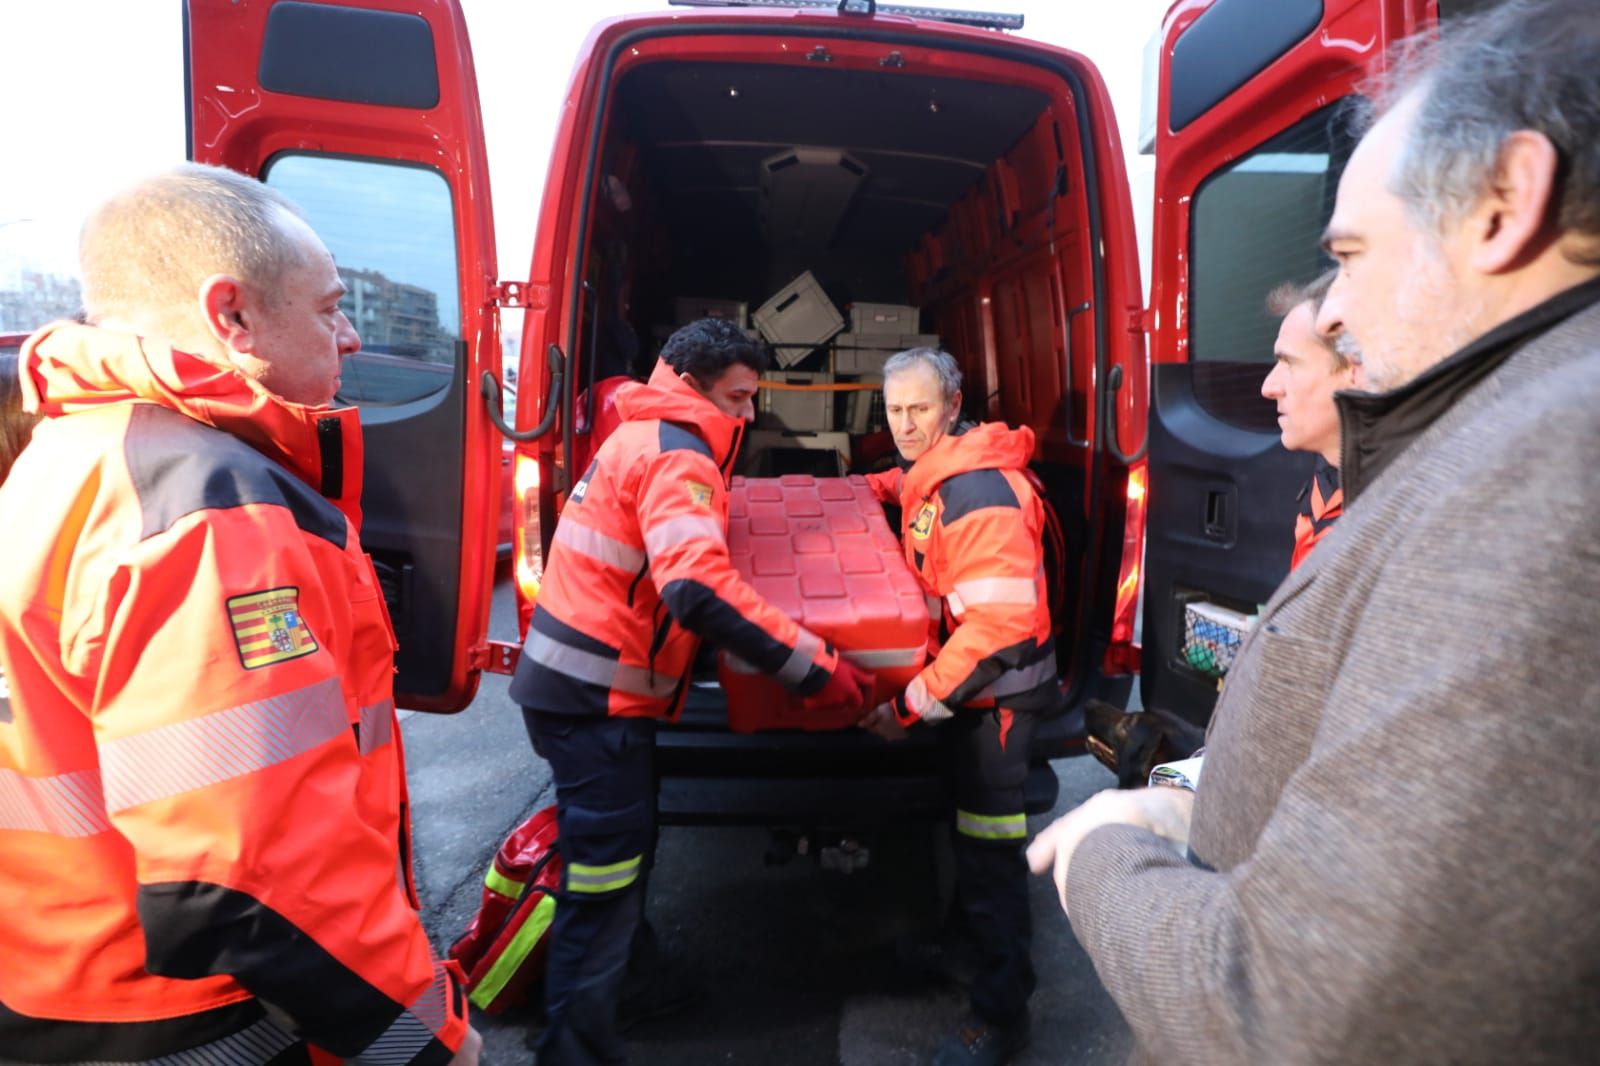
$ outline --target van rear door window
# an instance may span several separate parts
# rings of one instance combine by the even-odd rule
[[[264,180],[298,204],[333,255],[346,290],[341,306],[362,338],[362,351],[345,363],[339,398],[363,406],[404,404],[443,392],[450,382],[459,353],[460,314],[451,194],[442,174],[427,168],[351,158],[294,154],[277,157],[268,167]]]
[[[1280,283],[1309,281],[1330,264],[1320,249],[1320,237],[1332,212],[1338,181],[1353,146],[1350,120],[1355,110],[1342,101],[1320,109],[1209,176],[1197,189],[1191,214],[1191,256],[1190,359],[1196,366],[1197,399],[1214,415],[1239,426],[1276,432],[1274,405],[1259,395],[1260,382],[1270,362],[1279,321],[1266,310],[1267,295]]]

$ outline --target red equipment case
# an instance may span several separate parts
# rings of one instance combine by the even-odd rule
[[[906,563],[900,545],[865,479],[787,475],[776,479],[733,478],[729,500],[729,548],[737,571],[768,601],[877,676],[869,708],[898,694],[925,665],[930,618],[920,585]],[[860,715],[802,709],[800,700],[769,677],[724,652],[719,670],[727,699],[730,728],[741,733],[769,729],[833,730],[852,726]]]

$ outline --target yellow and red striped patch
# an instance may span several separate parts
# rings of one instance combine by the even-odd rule
[[[243,667],[253,669],[311,654],[319,647],[300,612],[297,587],[283,587],[230,598],[226,601],[231,627]]]

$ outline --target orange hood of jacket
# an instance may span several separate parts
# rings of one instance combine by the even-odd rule
[[[742,436],[744,422],[724,413],[709,400],[684,382],[669,364],[659,359],[647,383],[630,383],[619,388],[616,398],[616,408],[623,421],[659,420],[690,426],[709,445],[718,468],[725,472]]]
[[[358,409],[314,407],[284,401],[261,388],[236,369],[134,334],[63,322],[45,327],[29,338],[20,355],[20,376],[24,408],[50,419],[115,404],[152,402],[234,436],[285,467],[336,505],[359,531],[363,451]],[[338,425],[337,435],[323,428],[330,420]],[[339,471],[336,484],[330,472]]]
[[[1012,429],[999,422],[977,424],[959,435],[948,434],[914,462],[904,473],[902,499],[919,500],[931,495],[948,478],[961,473],[982,469],[1025,469],[1033,454],[1036,438],[1029,427]]]

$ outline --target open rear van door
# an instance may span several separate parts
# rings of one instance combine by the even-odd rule
[[[346,362],[339,402],[359,406],[365,441],[362,542],[374,558],[399,641],[396,703],[409,708],[454,712],[472,700],[482,659],[494,559],[500,443],[479,388],[484,373],[499,377],[499,329],[490,291],[496,275],[488,175],[475,77],[464,20],[452,0],[348,0],[336,4],[276,0],[189,0],[184,10],[190,157],[257,176],[298,204],[334,255],[348,293],[342,305],[363,339],[363,351]]]
[[[1307,282],[1332,264],[1319,252],[1320,235],[1332,211],[1339,178],[1355,142],[1353,96],[1364,77],[1377,71],[1390,44],[1435,20],[1432,0],[1181,0],[1165,17],[1160,48],[1156,140],[1157,159],[1150,323],[1151,369],[1141,685],[1144,705],[1203,725],[1210,716],[1219,683],[1204,655],[1185,657],[1185,617],[1192,605],[1208,603],[1249,616],[1288,573],[1298,495],[1311,476],[1315,457],[1281,447],[1274,403],[1259,394],[1271,365],[1278,321],[1266,311],[1266,296],[1281,282]]]

